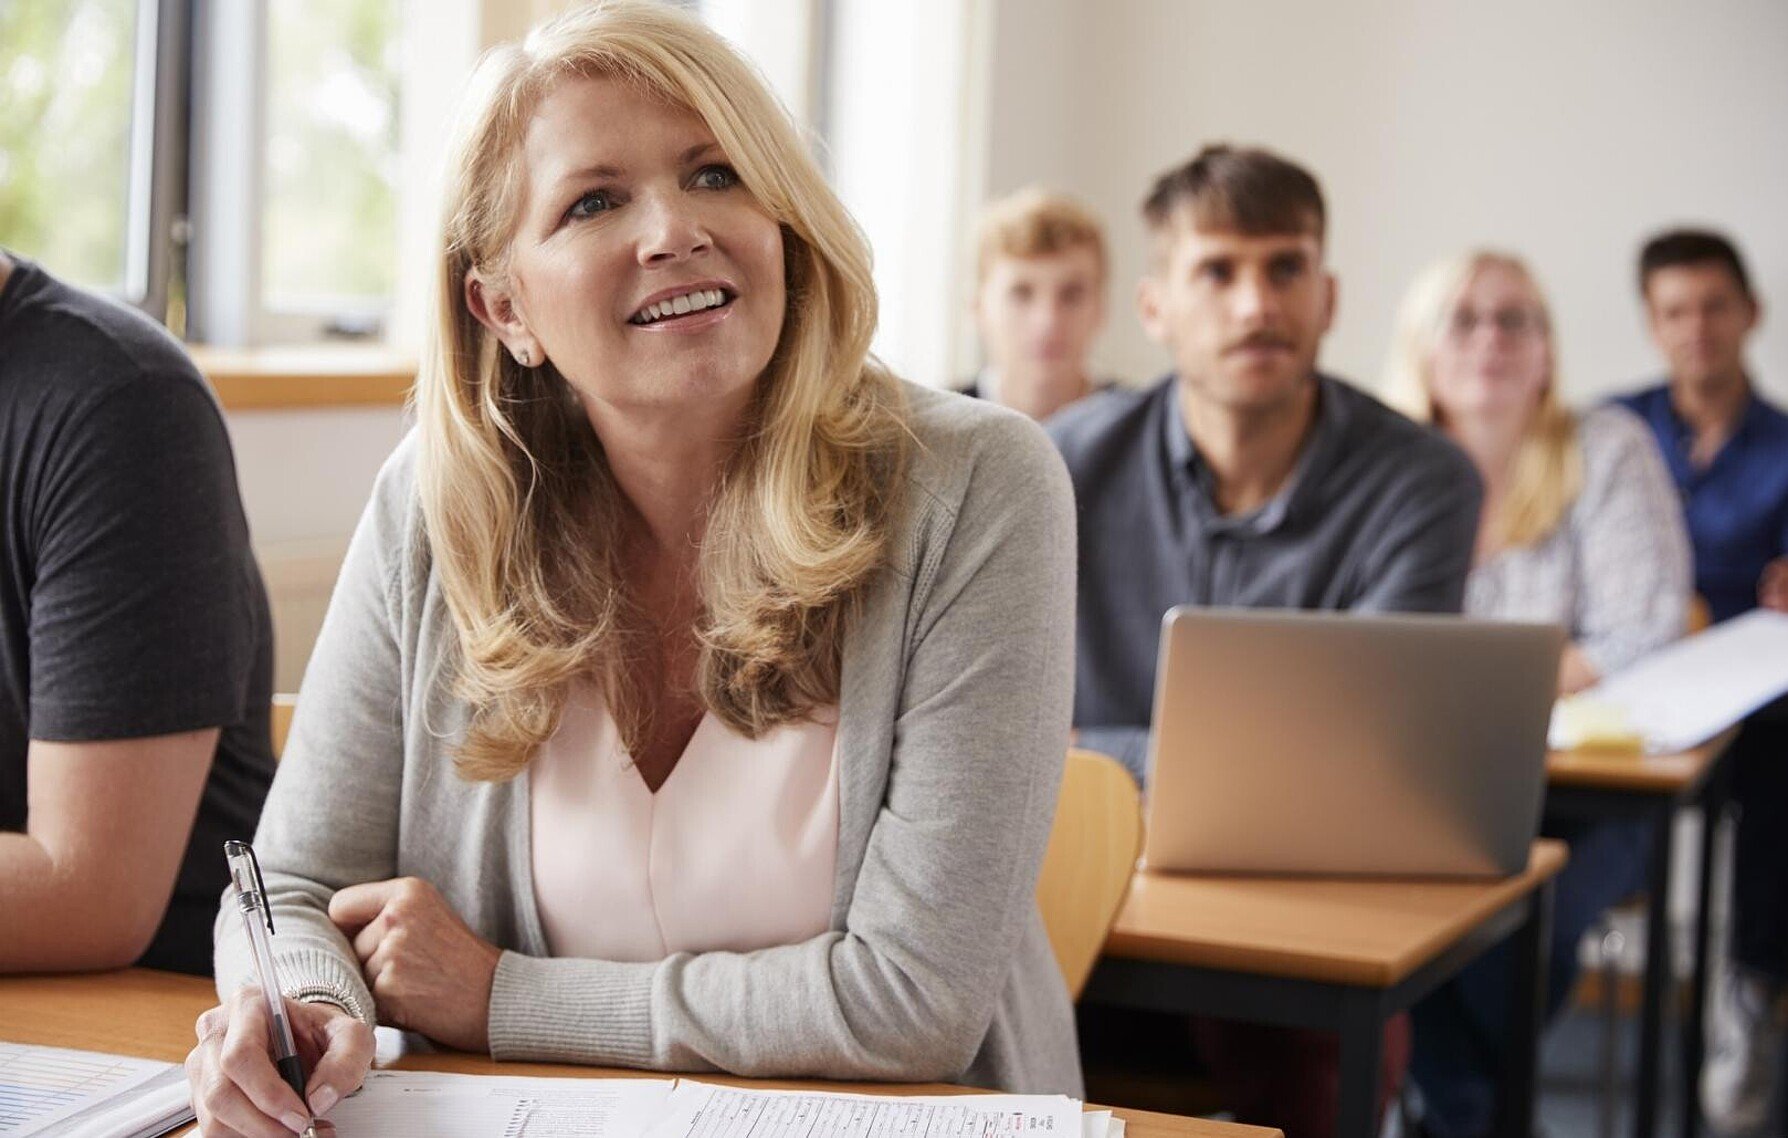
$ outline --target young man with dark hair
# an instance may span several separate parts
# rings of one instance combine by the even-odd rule
[[[1452,444],[1336,378],[1318,373],[1315,357],[1335,311],[1336,281],[1324,266],[1325,208],[1319,188],[1307,171],[1266,151],[1215,146],[1160,178],[1144,205],[1153,259],[1137,290],[1138,313],[1149,336],[1168,350],[1175,370],[1147,390],[1102,392],[1061,413],[1048,425],[1075,482],[1081,516],[1079,626],[1075,720],[1083,744],[1118,756],[1140,780],[1153,694],[1160,620],[1174,604],[1391,612],[1457,612],[1470,566],[1482,487],[1468,459]]]
[[[216,401],[177,343],[140,313],[61,283],[35,264],[0,254],[0,659],[0,972],[108,969],[133,964],[210,975],[212,926],[227,877],[222,843],[252,836],[272,774],[269,716],[272,661],[268,603],[249,543],[228,436]]]
[[[1653,340],[1668,363],[1668,381],[1620,400],[1650,424],[1681,494],[1695,557],[1696,586],[1717,622],[1761,606],[1788,613],[1788,416],[1758,393],[1743,357],[1763,310],[1737,248],[1719,233],[1684,229],[1662,233],[1645,244],[1639,259],[1638,283]],[[1703,1075],[1703,1104],[1709,1119],[1732,1132],[1760,1126],[1767,1114],[1781,1042],[1775,1016],[1788,982],[1788,699],[1754,714],[1734,745],[1735,794],[1739,807],[1730,970],[1718,990],[1710,1016],[1710,1047]]]
[[[977,285],[972,308],[987,364],[963,391],[1001,404],[1041,420],[1097,389],[1089,369],[1091,348],[1105,324],[1108,264],[1103,227],[1089,209],[1069,197],[1032,187],[991,203],[981,216],[977,238]]]
[[[1176,604],[1363,611],[1458,612],[1473,554],[1482,490],[1473,465],[1455,446],[1316,367],[1318,348],[1335,312],[1336,281],[1324,267],[1325,205],[1315,178],[1295,164],[1263,150],[1214,145],[1160,178],[1143,206],[1153,257],[1136,295],[1142,324],[1170,355],[1175,370],[1146,391],[1098,393],[1061,413],[1048,425],[1074,480],[1080,513],[1078,640],[1074,722],[1082,745],[1116,755],[1141,779],[1163,613]],[[1306,1136],[1331,1132],[1337,1093],[1336,1050],[1331,1035],[1200,1021],[1194,1031],[1236,1117]],[[1403,1064],[1402,1023],[1386,1046],[1388,1084]]]

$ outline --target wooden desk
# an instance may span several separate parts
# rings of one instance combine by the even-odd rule
[[[119,972],[76,976],[0,978],[0,1040],[112,1052],[176,1062],[183,1060],[194,1043],[193,1026],[198,1015],[217,1001],[210,983],[196,978],[133,968]],[[391,1065],[397,1068],[485,1074],[573,1077],[665,1077],[656,1073],[547,1064],[499,1063],[484,1057],[460,1053],[408,1054]],[[1117,1110],[1132,1138],[1272,1138],[1278,1131],[1130,1110]],[[873,1094],[969,1094],[971,1089],[938,1085],[859,1084],[750,1080],[702,1075],[701,1079],[741,1086],[805,1087]]]
[[[1384,1023],[1508,936],[1515,935],[1518,1002],[1510,1026],[1514,1047],[1504,1074],[1500,1133],[1530,1138],[1552,882],[1568,858],[1563,842],[1536,842],[1526,873],[1500,881],[1398,881],[1190,875],[1137,874],[1083,999],[1096,1003],[1336,1031],[1342,1045],[1337,1133],[1345,1138],[1371,1138],[1378,1133],[1376,1102]]]
[[[1608,790],[1631,793],[1677,795],[1705,784],[1738,732],[1733,729],[1696,748],[1675,754],[1653,755],[1595,750],[1550,752],[1547,759],[1548,788],[1554,792],[1563,787]]]
[[[1705,1008],[1709,972],[1710,902],[1716,821],[1723,814],[1730,792],[1726,758],[1737,727],[1702,745],[1682,753],[1657,756],[1596,751],[1552,752],[1547,760],[1548,788],[1545,811],[1549,821],[1639,819],[1652,823],[1654,835],[1648,870],[1645,950],[1634,1124],[1635,1138],[1654,1138],[1660,1106],[1664,1014],[1671,970],[1669,927],[1675,814],[1681,809],[1699,805],[1705,814],[1699,853],[1693,980],[1689,1011],[1681,1025],[1683,1115],[1680,1128],[1684,1138],[1696,1138],[1700,1120],[1700,1074],[1703,1056]]]

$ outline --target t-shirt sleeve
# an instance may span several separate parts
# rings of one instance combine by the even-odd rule
[[[29,593],[30,735],[35,739],[70,741],[134,738],[227,725],[242,717],[259,633],[251,602],[255,574],[227,436],[216,405],[195,381],[146,379],[120,383],[65,418],[50,445],[30,503],[35,579]]]

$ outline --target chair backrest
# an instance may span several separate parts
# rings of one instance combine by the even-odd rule
[[[1712,623],[1711,607],[1701,594],[1693,594],[1690,599],[1686,623],[1686,631],[1689,636],[1708,630]]]
[[[1139,791],[1132,776],[1113,758],[1089,751],[1073,750],[1068,754],[1054,822],[1037,887],[1037,898],[1049,940],[1071,996],[1078,999],[1127,892],[1141,848],[1142,823]]]
[[[276,762],[281,758],[284,750],[295,710],[297,695],[288,693],[277,693],[272,697],[271,708],[271,722],[272,752]]]

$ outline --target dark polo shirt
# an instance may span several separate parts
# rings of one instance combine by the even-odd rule
[[[1045,424],[1071,471],[1079,508],[1078,623],[1074,720],[1083,745],[1115,755],[1141,778],[1154,691],[1160,628],[1164,612],[1176,605],[1382,612],[1458,612],[1471,563],[1482,496],[1481,482],[1468,458],[1455,445],[1341,381],[1320,375],[1316,420],[1288,483],[1273,499],[1250,513],[1225,518],[1215,504],[1213,478],[1182,425],[1177,383],[1171,375],[1146,391],[1101,391],[1065,409]]]

